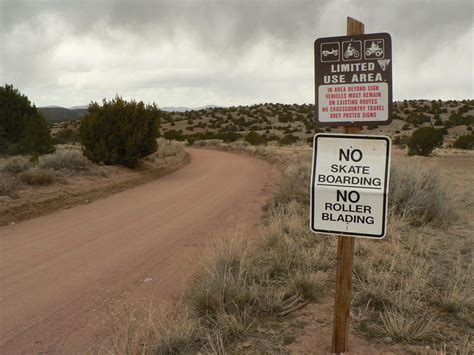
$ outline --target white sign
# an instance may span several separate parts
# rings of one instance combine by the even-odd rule
[[[316,233],[324,233],[373,238],[383,238],[386,234],[389,173],[390,161],[390,138],[382,136],[346,135],[338,134],[322,134],[314,136],[314,150],[312,174],[311,203],[311,214],[310,218],[311,230]]]
[[[354,122],[371,120],[376,122],[389,120],[389,91],[387,83],[377,83],[375,84],[356,84],[334,85],[323,85],[319,86],[318,91],[320,108],[319,117],[322,122],[344,123],[349,120]]]

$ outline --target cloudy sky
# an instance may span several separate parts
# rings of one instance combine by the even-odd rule
[[[0,0],[0,82],[12,84],[26,94],[37,106],[54,105],[69,107],[112,97],[117,93],[128,99],[134,98],[148,102],[154,101],[160,106],[183,106],[194,107],[212,104],[225,106],[265,102],[314,103],[313,41],[319,37],[345,35],[347,15],[365,22],[366,32],[390,32],[393,43],[394,97],[398,100],[415,98],[444,99],[474,98],[473,86],[474,68],[473,58],[474,36],[473,2],[469,0],[354,0],[272,1],[268,0],[242,1],[210,1],[56,0]]]

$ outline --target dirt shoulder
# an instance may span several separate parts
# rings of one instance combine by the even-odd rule
[[[175,146],[172,151],[165,155],[159,151],[149,157],[145,158],[140,168],[133,170],[118,166],[102,166],[86,162],[79,168],[69,168],[51,169],[45,170],[55,176],[52,183],[45,185],[31,185],[27,183],[21,184],[11,195],[0,196],[0,225],[14,224],[20,221],[79,205],[88,203],[154,180],[175,171],[190,162],[189,154],[184,151],[181,146]],[[77,148],[62,147],[55,154],[60,153],[66,149],[75,152]]]

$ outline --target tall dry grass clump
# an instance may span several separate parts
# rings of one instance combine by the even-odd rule
[[[182,153],[183,151],[183,145],[175,141],[168,140],[163,138],[158,138],[157,141],[158,148],[156,153],[155,154],[160,158],[175,156]]]
[[[19,182],[15,175],[11,173],[0,172],[0,196],[8,196],[12,198],[16,198],[17,197],[17,193],[16,192],[19,186]]]
[[[55,172],[47,169],[36,168],[20,173],[19,177],[22,182],[28,185],[35,186],[44,186],[49,185],[53,183],[55,179]]]
[[[208,139],[206,140],[196,140],[193,144],[194,146],[201,147],[219,147],[223,146],[223,140],[219,139]]]
[[[64,169],[77,170],[81,170],[85,168],[88,163],[87,159],[83,156],[82,152],[78,149],[58,149],[53,153],[42,156],[39,160],[38,167],[42,169],[48,169],[57,170]]]
[[[201,337],[199,344],[208,351],[225,350],[229,344],[257,331],[256,327],[262,317],[283,316],[299,308],[310,300],[317,300],[325,288],[327,277],[324,273],[317,270],[317,265],[321,260],[315,260],[318,254],[309,254],[302,258],[296,258],[299,244],[303,243],[304,236],[300,235],[301,229],[298,215],[290,209],[284,213],[288,213],[285,224],[272,220],[264,231],[265,237],[264,241],[250,246],[240,236],[233,234],[218,237],[211,248],[212,252],[204,265],[203,270],[194,277],[187,290],[184,297],[190,318],[195,320],[195,324],[199,324]],[[294,238],[300,238],[300,241],[290,242]],[[166,338],[171,335],[167,331]]]
[[[188,157],[184,149],[182,144],[178,142],[169,140],[162,138],[157,139],[157,144],[158,148],[154,153],[149,155],[142,160],[147,164],[151,164],[152,168],[160,167],[164,167],[175,166],[187,161]]]
[[[295,162],[286,166],[283,175],[283,179],[272,203],[284,206],[288,205],[293,201],[297,201],[298,204],[309,205],[309,196],[311,172],[307,165],[309,163],[304,160],[295,160]]]
[[[389,199],[393,212],[400,216],[411,224],[419,226],[429,223],[434,223],[439,225],[448,224],[454,217],[454,204],[452,196],[446,188],[435,170],[414,164],[408,164],[401,166],[392,166],[391,173]]]
[[[410,342],[416,340],[428,340],[436,333],[436,324],[431,313],[426,313],[429,300],[428,296],[432,290],[432,275],[435,266],[429,256],[429,250],[430,246],[421,232],[419,237],[410,234],[414,232],[411,226],[399,216],[392,212],[391,221],[386,239],[381,241],[365,241],[357,244],[354,271],[354,296],[353,300],[354,312],[358,313],[357,322],[359,329],[371,336],[389,336],[395,339]],[[410,242],[410,238],[420,238],[424,240]]]
[[[474,269],[472,259],[467,265],[463,262],[460,254],[454,264],[450,266],[450,276],[448,280],[444,280],[441,276],[435,275],[435,282],[437,289],[435,293],[432,297],[432,302],[445,311],[464,321],[470,328],[474,328],[474,295],[472,291],[474,288]]]
[[[32,166],[30,159],[24,156],[13,156],[13,157],[2,159],[0,159],[0,172],[5,173],[17,174],[25,171],[30,169]]]

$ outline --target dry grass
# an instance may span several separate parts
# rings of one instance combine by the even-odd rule
[[[17,197],[16,190],[18,189],[19,185],[18,179],[17,179],[13,173],[0,172],[0,196],[8,196],[12,198],[16,198]]]
[[[186,161],[187,157],[186,153],[183,148],[183,145],[178,142],[159,138],[157,141],[158,147],[156,152],[144,158],[143,161],[146,165],[149,165],[153,169],[158,167],[178,165],[183,163],[183,161]]]
[[[427,169],[420,165],[411,164],[409,165],[392,167],[391,171],[390,190],[390,200],[391,206],[395,213],[401,216],[413,225],[423,225],[429,223],[448,224],[453,220],[454,216],[453,212],[454,206],[452,196],[448,191],[441,181],[436,171],[432,169]]]
[[[474,342],[470,339],[469,335],[467,335],[462,339],[461,343],[456,346],[451,350],[453,351],[449,351],[447,346],[444,342],[441,346],[436,346],[435,345],[433,354],[436,355],[449,355],[453,354],[460,355],[472,355],[474,352]]]
[[[235,346],[235,342],[260,331],[263,319],[267,317],[282,317],[305,304],[309,300],[317,300],[327,285],[327,273],[316,271],[318,265],[325,262],[318,257],[333,258],[322,253],[322,248],[314,253],[308,253],[304,258],[296,259],[297,253],[305,239],[301,234],[302,210],[293,205],[284,210],[280,208],[273,215],[264,231],[265,237],[264,241],[251,245],[243,240],[242,236],[235,232],[216,236],[211,242],[203,259],[202,270],[192,278],[180,302],[165,311],[161,310],[150,317],[151,321],[147,331],[138,336],[128,321],[122,324],[122,330],[113,337],[114,352],[132,354],[153,352],[159,354],[176,354],[197,352],[225,354]],[[281,345],[262,342],[261,346],[270,352]],[[285,262],[284,266],[279,264],[282,258]],[[150,345],[144,350],[144,344]],[[273,249],[274,253],[268,254]]]
[[[2,173],[6,173],[17,174],[30,169],[32,165],[27,157],[21,156],[13,156],[13,157],[2,159],[0,159],[0,172]]]
[[[179,143],[175,141],[172,141],[161,138],[160,138],[158,139],[157,140],[158,147],[157,149],[157,153],[156,153],[159,158],[163,158],[167,157],[174,156],[181,154],[183,151],[183,146]]]
[[[411,314],[405,311],[401,311],[395,308],[393,309],[387,309],[381,314],[381,318],[383,325],[382,332],[384,335],[388,335],[399,340],[405,340],[409,342],[420,340],[429,339],[436,333],[436,326],[432,319],[416,314]]]
[[[161,310],[157,316],[151,318],[153,323],[153,334],[157,343],[150,349],[157,354],[172,354],[191,353],[192,349],[199,348],[202,343],[202,337],[201,330],[198,324],[189,316],[188,311],[184,308],[182,304],[178,304],[167,310]]]
[[[236,142],[220,148],[237,150],[283,164],[283,176],[279,190],[268,207],[262,226],[264,238],[250,246],[234,234],[217,236],[201,272],[194,277],[185,291],[179,312],[155,329],[156,338],[152,350],[158,353],[188,353],[197,351],[222,354],[238,350],[237,342],[248,337],[262,338],[260,331],[266,327],[266,320],[283,317],[310,301],[318,300],[333,282],[336,257],[336,237],[311,234],[308,227],[308,203],[311,157],[310,153],[272,147],[252,147]],[[436,263],[436,256],[443,251],[431,231],[442,232],[446,223],[437,223],[454,217],[450,211],[454,203],[435,172],[419,166],[396,168],[392,178],[390,215],[387,239],[381,241],[365,240],[356,244],[354,278],[353,322],[369,338],[389,336],[397,341],[407,344],[428,343],[436,346],[448,341],[444,348],[464,354],[472,348],[472,343],[467,339],[462,351],[453,341],[453,329],[465,329],[472,315],[472,268],[461,263],[457,265]],[[272,353],[284,345],[284,336],[275,336],[270,345],[265,341],[265,352]],[[450,271],[449,281],[443,278],[446,270]]]
[[[52,154],[45,155],[40,157],[38,165],[40,169],[46,169],[59,170],[63,169],[76,170],[81,170],[85,169],[88,164],[88,160],[83,156],[82,152],[78,149],[58,149]]]
[[[35,168],[21,173],[19,175],[20,180],[24,183],[28,185],[35,186],[42,186],[49,185],[53,183],[55,179],[55,174],[53,171],[45,169],[39,169]]]
[[[206,140],[196,140],[193,144],[194,146],[201,147],[219,147],[223,146],[223,140],[219,139],[208,139]]]
[[[464,319],[469,323],[471,327],[474,326],[474,321],[473,317],[474,313],[474,306],[473,281],[474,279],[473,266],[472,262],[465,267],[463,267],[460,256],[457,261],[453,266],[451,270],[451,277],[443,282],[443,286],[439,288],[433,298],[433,302],[441,308],[448,312],[456,314],[460,318]]]
[[[250,147],[251,146],[250,143],[249,143],[245,141],[240,140],[233,142],[229,144],[230,148],[230,149],[237,150],[242,150]]]

